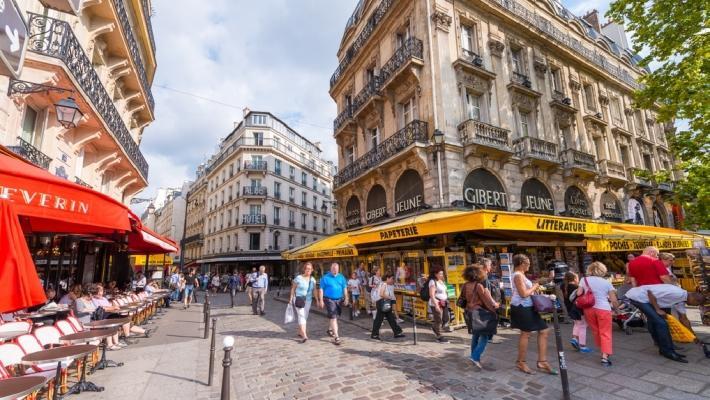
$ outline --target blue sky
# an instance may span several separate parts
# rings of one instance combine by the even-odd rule
[[[243,107],[273,112],[310,140],[322,142],[325,158],[335,161],[337,152],[332,135],[332,122],[337,108],[328,93],[329,79],[337,64],[336,54],[345,24],[358,0],[208,0],[199,2],[199,6],[187,6],[193,3],[185,0],[153,0],[154,9],[153,26],[156,38],[158,67],[153,86],[153,93],[156,99],[156,120],[144,132],[141,148],[150,165],[149,187],[137,197],[151,197],[159,187],[180,187],[185,180],[193,179],[196,166],[213,154],[221,138],[228,135],[235,123],[241,120]],[[563,4],[578,15],[595,8],[603,12],[608,9],[608,0],[563,0]],[[220,104],[202,99],[214,99]]]

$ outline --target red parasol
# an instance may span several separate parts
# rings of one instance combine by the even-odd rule
[[[46,297],[40,282],[18,219],[12,203],[6,200],[0,199],[0,286],[3,292],[0,298],[0,312],[6,313],[15,311],[46,302]]]

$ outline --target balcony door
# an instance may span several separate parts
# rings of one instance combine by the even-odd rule
[[[261,215],[261,205],[257,204],[255,204],[249,206],[250,213],[249,214],[253,216],[256,215]]]
[[[261,146],[263,146],[263,132],[252,132],[254,143],[254,145]]]
[[[483,96],[477,94],[467,89],[465,97],[466,115],[466,119],[472,119],[478,121],[482,121],[482,115],[481,108],[483,101]]]
[[[407,100],[399,104],[400,112],[400,129],[405,127],[408,124],[413,121],[417,118],[417,106],[415,96],[413,96]]]
[[[36,148],[41,149],[44,127],[45,111],[39,111],[30,106],[26,106],[22,126],[22,139]]]

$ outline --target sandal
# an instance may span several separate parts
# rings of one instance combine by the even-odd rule
[[[333,342],[336,345],[341,345],[342,343],[341,339],[338,337],[334,337]]]
[[[530,375],[535,375],[535,372],[530,369],[527,365],[525,361],[521,361],[519,359],[516,363],[517,368],[524,373]]]
[[[327,333],[330,337],[334,337],[334,333],[333,330],[329,329],[328,328]]]
[[[552,375],[558,375],[558,371],[555,369],[553,369],[547,361],[538,361],[536,365],[538,370],[546,373]]]

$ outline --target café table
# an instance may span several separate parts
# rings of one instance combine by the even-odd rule
[[[25,331],[7,331],[5,332],[0,332],[0,343],[11,340],[24,334],[29,333]]]
[[[24,319],[28,319],[35,320],[40,319],[51,318],[55,323],[59,318],[60,316],[68,314],[70,309],[61,307],[63,308],[56,308],[41,310],[36,311],[27,313],[16,313],[15,316]]]
[[[61,343],[73,345],[76,344],[86,344],[92,341],[99,340],[101,341],[101,346],[102,352],[100,361],[93,367],[90,373],[92,373],[97,369],[103,369],[107,366],[106,351],[105,339],[115,334],[118,329],[117,327],[111,327],[111,328],[88,330],[62,336],[59,339]],[[123,365],[121,364],[116,366]]]
[[[86,381],[86,368],[82,368],[82,374],[79,382],[71,386],[63,396],[59,396],[59,385],[61,373],[61,366],[62,362],[69,363],[74,360],[83,357],[85,366],[87,356],[98,349],[96,345],[77,345],[58,347],[28,354],[22,357],[21,362],[25,365],[35,365],[57,362],[55,382],[57,388],[54,392],[54,400],[58,400],[69,394],[80,393],[84,391],[100,392],[105,388],[95,385],[94,383]]]
[[[130,322],[131,318],[125,317],[127,318],[115,318],[96,321],[92,321],[84,325],[85,328],[91,330],[100,330],[112,328],[118,328],[125,324]],[[110,367],[120,367],[124,365],[122,362],[117,362],[106,359],[106,343],[105,337],[101,344],[102,348],[102,354],[101,359],[94,367],[91,372],[93,373],[97,369],[101,370]]]
[[[20,399],[42,388],[48,379],[43,376],[22,376],[20,377],[11,378],[0,380],[0,400],[11,400]]]

